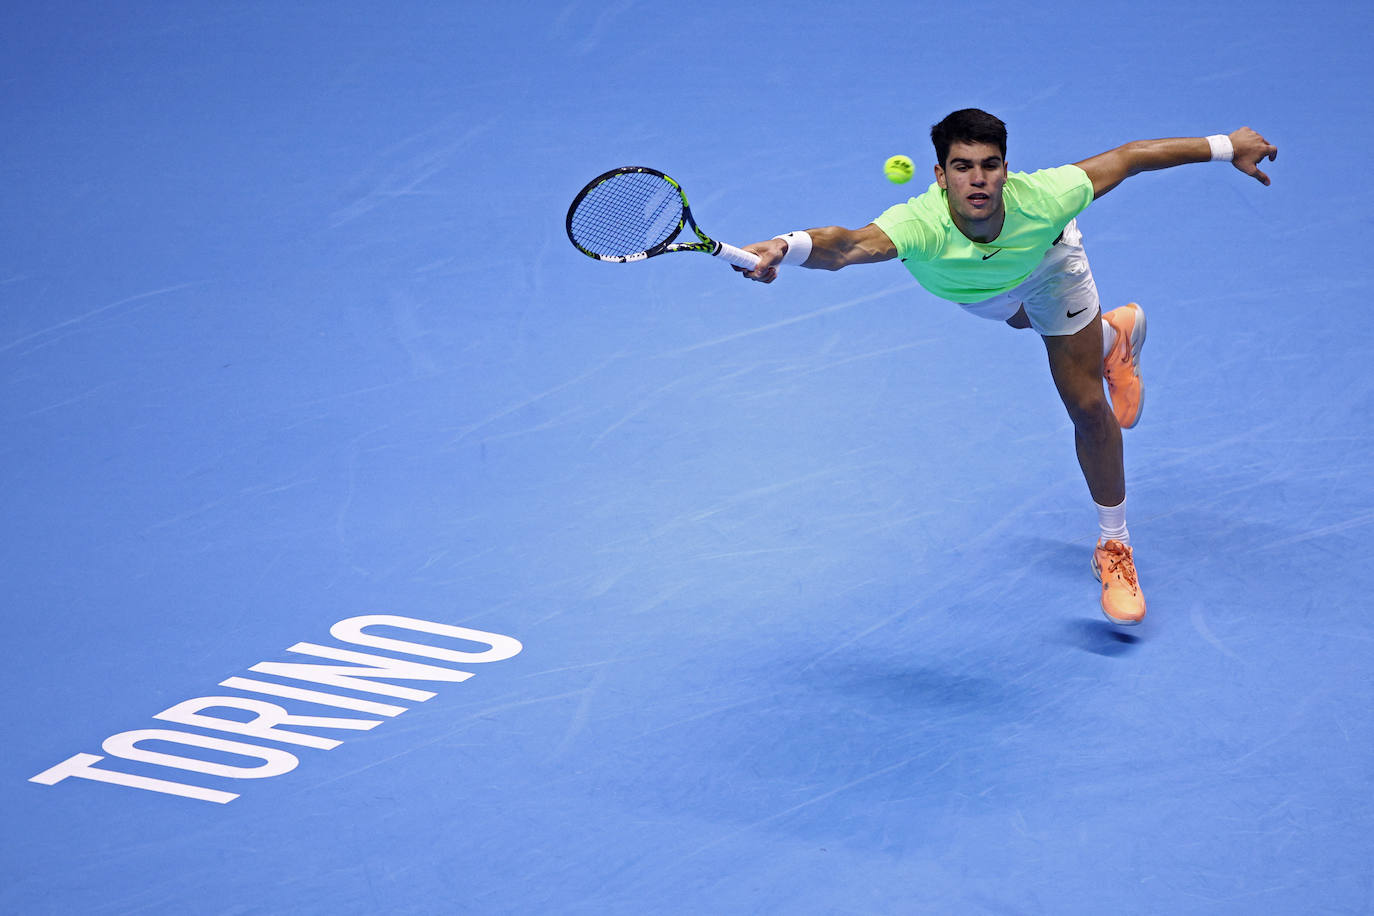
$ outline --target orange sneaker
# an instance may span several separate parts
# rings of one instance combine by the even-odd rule
[[[1105,616],[1114,623],[1120,625],[1134,625],[1140,623],[1146,612],[1145,601],[1139,585],[1130,547],[1117,540],[1108,540],[1095,548],[1091,565],[1095,576],[1102,584],[1101,604]]]
[[[1123,307],[1104,313],[1103,317],[1117,332],[1116,343],[1104,359],[1104,373],[1113,410],[1121,429],[1131,428],[1137,423],[1143,408],[1144,386],[1139,372],[1140,356],[1146,336],[1146,324],[1144,310],[1137,304],[1131,303]]]

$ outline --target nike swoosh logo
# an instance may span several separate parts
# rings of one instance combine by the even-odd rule
[[[1068,318],[1072,318],[1086,311],[1087,307],[1072,312],[1068,312],[1067,315]]]
[[[999,253],[1003,249],[998,249],[990,254],[985,255],[981,258],[984,262]]]

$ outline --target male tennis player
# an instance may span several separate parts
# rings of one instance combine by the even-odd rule
[[[1075,164],[1029,173],[1007,172],[1005,123],[980,109],[954,111],[930,130],[936,154],[935,181],[925,193],[888,209],[872,223],[856,231],[833,226],[789,233],[745,247],[762,258],[745,277],[771,283],[782,264],[829,270],[899,258],[923,287],[979,316],[1038,331],[1046,345],[1052,377],[1074,425],[1078,461],[1098,511],[1100,535],[1090,566],[1102,584],[1101,603],[1106,618],[1119,625],[1138,624],[1146,614],[1125,519],[1125,481],[1121,430],[1137,424],[1145,393],[1138,369],[1146,330],[1144,311],[1135,303],[1103,314],[1075,218],[1086,206],[1135,174],[1196,162],[1227,161],[1267,186],[1271,179],[1257,168],[1260,160],[1276,158],[1277,149],[1248,126],[1223,136],[1135,141]],[[1102,388],[1105,377],[1111,404]]]

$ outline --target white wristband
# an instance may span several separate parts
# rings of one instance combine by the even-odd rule
[[[812,239],[807,231],[793,231],[773,238],[787,242],[788,248],[780,264],[785,265],[802,265],[809,258],[812,248]]]
[[[1224,161],[1229,162],[1233,160],[1234,154],[1233,144],[1228,135],[1220,134],[1206,137],[1211,150],[1211,161]]]

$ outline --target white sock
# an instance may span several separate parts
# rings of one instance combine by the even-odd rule
[[[1106,507],[1095,503],[1098,512],[1100,532],[1099,544],[1112,539],[1117,540],[1125,545],[1130,546],[1130,538],[1125,519],[1126,502],[1124,498],[1118,506],[1112,507]]]
[[[1105,360],[1115,346],[1117,338],[1117,331],[1111,324],[1104,319],[1101,320],[1103,335],[1103,359]]]

